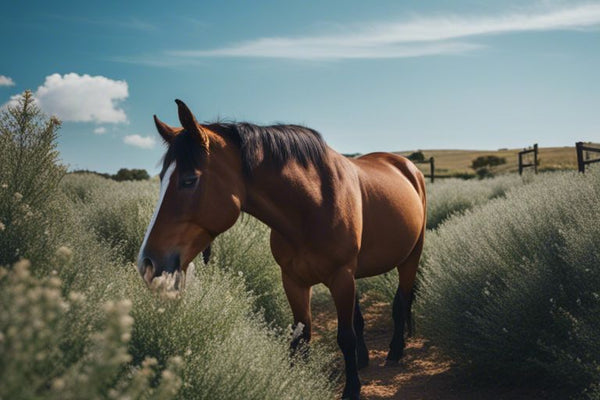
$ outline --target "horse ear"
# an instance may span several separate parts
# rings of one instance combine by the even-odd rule
[[[178,113],[180,122],[185,130],[189,132],[193,132],[197,134],[203,146],[208,149],[209,140],[207,134],[203,128],[198,124],[194,116],[187,106],[182,100],[176,99],[175,101],[178,106]]]
[[[169,144],[173,139],[176,135],[174,129],[169,126],[158,119],[156,115],[154,115],[154,121],[157,129],[159,133],[165,142],[165,143]]]

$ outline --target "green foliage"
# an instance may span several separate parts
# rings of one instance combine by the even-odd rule
[[[422,151],[418,151],[410,154],[407,158],[412,161],[420,162],[425,161],[425,157]]]
[[[471,168],[476,170],[480,168],[487,167],[492,167],[507,163],[506,162],[506,158],[493,155],[489,155],[487,156],[480,156],[473,160]]]
[[[118,170],[117,174],[113,175],[112,178],[117,181],[128,181],[143,180],[147,180],[150,178],[148,172],[143,169],[130,169],[122,168]]]
[[[99,176],[108,179],[112,179],[116,181],[125,181],[146,180],[151,179],[147,171],[143,169],[131,169],[121,168],[117,173],[113,175],[106,173],[102,173],[94,171],[86,170],[74,170],[69,173],[74,174],[91,174]]]
[[[454,179],[439,180],[432,184],[427,184],[427,229],[436,229],[444,220],[453,215],[462,213],[476,206],[484,204],[490,200],[495,198],[504,196],[506,192],[514,188],[518,188],[533,178],[522,178],[517,175],[505,175],[496,178],[482,181],[469,181]]]
[[[188,273],[185,290],[180,297],[171,300],[156,296],[140,287],[139,277],[135,277],[136,287],[132,297],[135,323],[132,339],[132,353],[140,357],[149,355],[158,359],[160,365],[166,357],[181,355],[184,361],[183,386],[179,398],[216,399],[316,399],[331,398],[331,384],[328,380],[328,364],[331,357],[315,348],[308,363],[299,359],[291,369],[288,353],[287,335],[268,329],[261,317],[253,312],[254,297],[248,293],[242,277],[222,270],[212,264]]]
[[[600,174],[598,170],[590,174],[556,173],[538,177],[533,183],[507,193],[505,198],[497,199],[447,221],[435,231],[428,233],[417,302],[418,329],[469,371],[496,381],[540,383],[554,387],[568,388],[576,395],[589,385],[600,381],[600,271],[600,229],[596,222],[600,220]]]
[[[476,170],[476,174],[479,179],[483,179],[490,178],[494,177],[494,174],[490,169],[483,167]]]
[[[51,201],[65,172],[65,168],[58,164],[58,153],[56,149],[56,139],[60,121],[53,117],[47,118],[36,104],[31,92],[27,91],[18,99],[17,105],[9,105],[0,111],[0,152],[2,159],[0,166],[0,265],[10,265],[21,257],[44,257],[49,251],[51,239],[46,233],[50,223],[50,214],[54,213],[55,204]]]
[[[148,358],[142,362],[141,367],[127,366],[131,360],[127,346],[130,339],[133,320],[129,315],[131,305],[130,301],[108,302],[100,309],[99,328],[89,327],[88,338],[77,337],[82,321],[76,315],[86,312],[85,295],[79,292],[70,292],[66,297],[61,294],[61,280],[55,276],[39,279],[30,274],[28,261],[19,261],[11,271],[0,267],[0,391],[0,398],[21,399],[47,398],[52,399],[76,399],[133,398],[170,399],[177,393],[181,384],[180,372],[181,360],[175,358],[169,359],[167,368],[162,371],[158,385],[151,386],[152,380],[158,380],[155,361]]]
[[[91,174],[70,174],[65,178],[62,186],[65,193],[73,200],[79,204],[79,212],[82,218],[82,223],[96,235],[97,239],[109,245],[125,261],[135,261],[146,229],[154,208],[158,193],[158,181],[125,182],[119,183]]]
[[[285,326],[290,323],[291,313],[282,286],[280,269],[273,258],[270,250],[269,241],[270,229],[259,221],[247,214],[243,214],[236,224],[229,230],[217,238],[213,244],[213,253],[212,258],[216,265],[232,273],[240,275],[244,280],[248,289],[255,295],[255,308],[263,313],[267,321],[272,322],[281,327]]]

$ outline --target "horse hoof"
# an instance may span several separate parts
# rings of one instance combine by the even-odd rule
[[[344,391],[343,391],[341,399],[344,400],[360,400],[360,388],[359,391],[349,390],[346,387]]]
[[[391,365],[398,365],[400,360],[401,359],[403,355],[403,351],[401,349],[400,351],[394,350],[390,350],[387,355],[386,360],[386,366]]]

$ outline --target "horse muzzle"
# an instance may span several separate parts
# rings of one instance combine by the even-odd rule
[[[138,266],[137,264],[138,271],[144,280],[150,286],[154,278],[161,276],[164,274],[171,275],[179,273],[182,269],[181,265],[180,256],[178,253],[174,253],[162,258],[153,257],[147,254],[141,254],[138,260]]]

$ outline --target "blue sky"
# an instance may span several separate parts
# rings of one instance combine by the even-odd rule
[[[202,122],[223,119],[267,124],[278,122],[304,124],[320,131],[331,146],[344,153],[444,148],[477,149],[518,148],[538,142],[541,147],[571,145],[578,140],[600,142],[600,2],[560,1],[419,1],[340,1],[307,1],[83,2],[49,1],[6,2],[0,15],[0,31],[7,47],[0,57],[0,105],[27,88],[33,90],[43,110],[64,120],[59,142],[62,159],[70,168],[114,172],[122,167],[145,168],[153,175],[164,150],[154,129],[152,114],[156,114],[165,122],[177,126],[175,98],[183,99]]]

